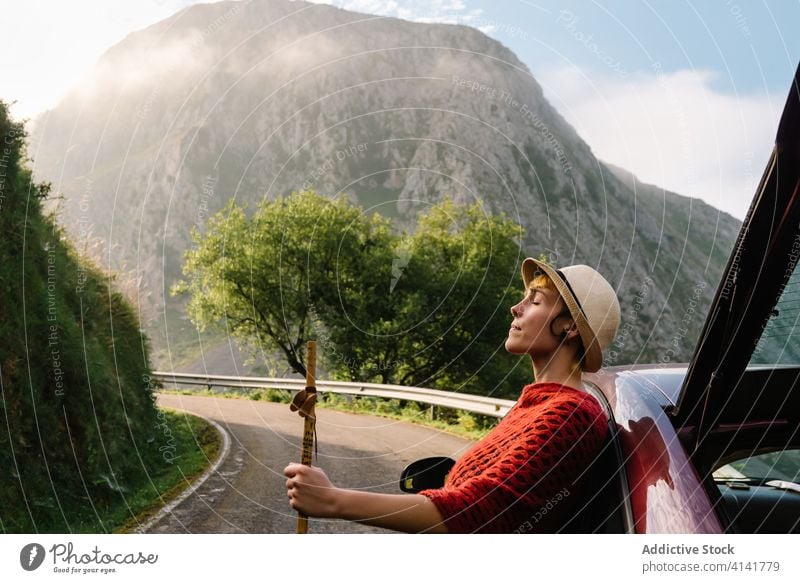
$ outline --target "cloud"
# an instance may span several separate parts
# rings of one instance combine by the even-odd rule
[[[715,72],[700,70],[683,70],[667,73],[658,71],[616,75],[589,75],[575,66],[545,70],[535,75],[543,86],[547,98],[588,143],[597,157],[633,172],[642,182],[655,184],[680,194],[699,198],[740,219],[744,218],[771,151],[785,97],[770,95],[728,95],[714,89]]]
[[[418,22],[433,22],[449,24],[462,24],[480,27],[479,19],[483,9],[469,9],[463,0],[404,0],[400,2],[392,0],[388,1],[380,0],[310,0],[311,2],[321,4],[329,4],[346,10],[377,15],[390,16]]]

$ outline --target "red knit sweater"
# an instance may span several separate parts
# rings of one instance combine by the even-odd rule
[[[601,450],[608,432],[608,419],[600,404],[588,393],[556,383],[540,382],[524,386],[519,399],[495,428],[461,457],[450,472],[443,488],[420,491],[435,504],[451,533],[503,533],[557,530],[578,497],[568,498],[576,491],[575,482],[583,477],[584,471]]]

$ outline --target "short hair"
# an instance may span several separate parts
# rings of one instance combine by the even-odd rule
[[[534,277],[529,283],[529,289],[532,290],[540,288],[545,288],[550,289],[557,292],[558,291],[555,285],[547,274],[543,272],[538,272]]]
[[[543,288],[555,291],[562,300],[560,293],[551,279],[546,273],[538,272],[529,282],[528,289],[533,290]],[[582,340],[579,335],[578,340],[578,345],[576,353],[576,363],[583,372],[585,359],[585,348]],[[560,316],[571,316],[571,315],[565,301],[565,307]]]

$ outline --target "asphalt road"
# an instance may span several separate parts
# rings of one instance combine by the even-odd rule
[[[283,470],[288,463],[301,461],[303,419],[295,412],[291,412],[288,405],[239,399],[176,395],[158,395],[158,405],[188,411],[215,421],[229,433],[231,442],[229,454],[216,471],[194,492],[148,529],[149,533],[295,533],[297,514],[289,505]],[[459,458],[473,442],[434,429],[384,418],[317,409],[317,430],[318,450],[311,465],[322,467],[335,486],[386,493],[401,494],[398,485],[400,472],[410,462],[427,456],[442,455]],[[391,531],[347,521],[310,518],[309,533],[387,533]]]

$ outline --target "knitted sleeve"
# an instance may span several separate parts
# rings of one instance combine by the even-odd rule
[[[443,488],[420,491],[435,504],[450,533],[470,533],[475,532],[512,533],[557,497],[561,500],[561,491],[565,496],[602,448],[608,431],[607,417],[595,398],[583,398],[570,395],[565,397],[553,396],[540,406],[533,417],[519,416],[504,428],[500,439],[489,434],[475,445],[453,469],[455,473]]]

